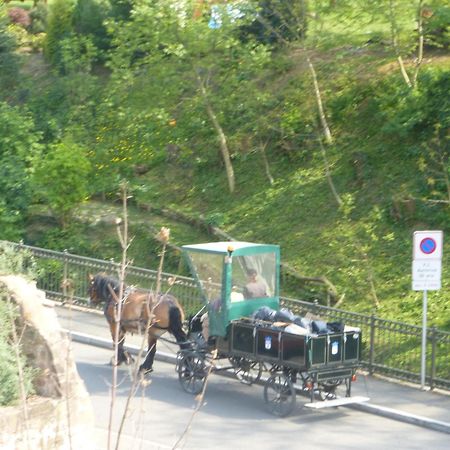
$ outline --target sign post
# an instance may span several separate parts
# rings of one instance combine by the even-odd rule
[[[415,231],[413,237],[413,253],[412,276],[412,289],[416,291],[423,290],[423,309],[422,332],[421,374],[421,388],[425,389],[426,371],[426,354],[427,332],[427,290],[439,290],[441,287],[441,268],[443,241],[443,231]]]

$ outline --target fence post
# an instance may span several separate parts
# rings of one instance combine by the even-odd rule
[[[433,390],[434,388],[434,382],[436,375],[436,352],[437,334],[437,330],[436,326],[432,326],[431,331],[431,366],[430,385],[430,389]]]
[[[370,317],[370,337],[369,358],[369,374],[372,375],[374,371],[373,365],[374,361],[375,338],[375,322],[376,318],[374,314],[372,313]]]
[[[67,297],[67,290],[68,270],[68,260],[67,256],[68,252],[65,248],[63,252],[64,254],[64,258],[63,277],[62,283],[63,293],[63,301],[64,303]]]

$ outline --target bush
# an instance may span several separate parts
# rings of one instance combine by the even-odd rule
[[[68,226],[71,215],[75,207],[88,197],[88,183],[91,170],[90,162],[86,156],[84,150],[74,144],[68,142],[54,145],[49,149],[45,157],[36,164],[33,182],[38,199],[42,199],[50,208],[57,219],[63,227]]]
[[[31,189],[29,183],[29,176],[31,169],[30,159],[37,156],[40,151],[40,146],[38,142],[40,136],[35,132],[33,120],[27,113],[16,107],[12,107],[5,103],[0,102],[0,223],[0,238],[14,240],[20,238],[21,228],[24,224],[31,197]]]
[[[8,27],[8,19],[2,10],[0,10],[0,91],[0,98],[6,98],[17,85],[17,83],[19,72],[19,57],[15,51],[18,45],[15,37]]]
[[[18,317],[18,311],[10,301],[6,294],[3,291],[0,295],[0,322],[2,325],[0,328],[0,359],[2,362],[0,365],[0,406],[7,406],[16,403],[20,397],[20,390],[19,363],[23,370],[23,387],[27,396],[33,393],[32,381],[34,372],[32,368],[26,366],[26,361],[24,355],[22,355],[19,347],[19,362],[16,358],[15,344],[12,339],[13,325],[13,321]]]
[[[450,8],[447,6],[436,7],[435,10],[428,9],[429,15],[425,17],[424,24],[425,43],[431,46],[448,49],[450,42],[450,34],[449,30],[450,16]]]
[[[77,34],[91,37],[95,45],[98,49],[105,50],[109,48],[110,44],[110,40],[104,22],[108,16],[109,10],[109,5],[107,1],[103,0],[79,0],[75,8],[73,18],[74,27]]]
[[[21,251],[17,251],[17,247],[11,245],[6,242],[0,242],[0,275],[9,275],[14,274],[21,275],[30,280],[35,280],[39,275],[39,270],[36,261],[29,251],[22,249]]]
[[[24,9],[18,7],[14,7],[9,9],[8,10],[8,15],[10,19],[11,23],[21,26],[25,28],[29,27],[31,24],[31,20],[29,12]]]
[[[42,33],[46,31],[48,10],[47,7],[44,3],[38,3],[30,12],[31,24],[29,28],[29,31],[34,34]]]

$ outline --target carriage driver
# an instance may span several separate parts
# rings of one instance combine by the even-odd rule
[[[259,298],[268,296],[266,283],[258,277],[258,272],[254,269],[249,269],[247,273],[248,281],[244,288],[243,292],[245,299],[254,298]]]

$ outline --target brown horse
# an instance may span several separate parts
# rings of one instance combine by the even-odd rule
[[[182,323],[184,319],[184,313],[178,301],[174,296],[167,294],[156,294],[146,291],[124,287],[123,300],[119,298],[120,283],[115,279],[99,272],[96,276],[89,275],[89,298],[94,305],[104,301],[104,313],[110,327],[113,343],[116,338],[116,327],[119,326],[118,341],[118,364],[132,362],[132,357],[123,349],[126,332],[137,333],[144,333],[148,329],[148,350],[145,360],[138,370],[145,373],[151,373],[155,354],[157,339],[168,330],[173,335],[181,348],[185,348],[189,345],[187,341],[187,336],[182,327]],[[119,306],[121,301],[121,315],[119,323],[115,319]]]

